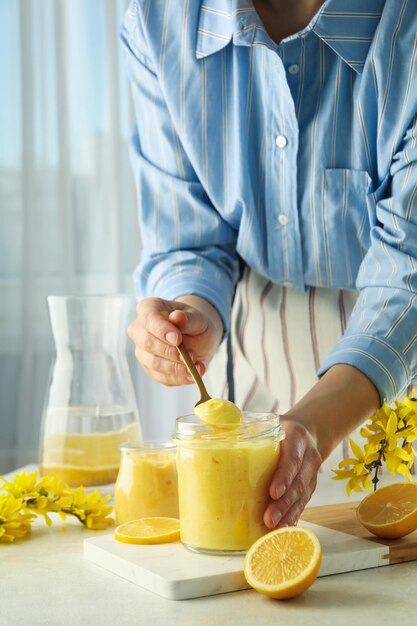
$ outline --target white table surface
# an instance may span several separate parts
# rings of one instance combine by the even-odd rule
[[[274,601],[252,590],[182,601],[171,601],[153,594],[86,561],[83,556],[83,539],[89,536],[97,536],[97,532],[87,530],[71,518],[64,522],[55,517],[52,527],[48,528],[42,520],[36,521],[31,538],[11,544],[0,544],[0,626],[71,626],[85,624],[93,626],[213,626],[279,626],[396,626],[402,622],[417,623],[417,562],[413,562],[317,579],[306,593],[290,601]],[[328,476],[322,475],[310,505],[316,505],[346,500],[344,484],[330,480]]]

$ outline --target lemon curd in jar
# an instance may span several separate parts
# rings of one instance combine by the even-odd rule
[[[178,517],[178,484],[176,462],[176,449],[174,444],[166,442],[150,441],[128,442],[120,446],[121,454],[121,464],[115,487],[115,505],[116,519],[119,524],[143,517]]]
[[[284,435],[279,423],[279,416],[274,414],[242,412],[242,423],[227,427],[209,427],[191,415],[178,418],[175,439],[177,449],[181,534],[181,542],[191,550],[212,554],[244,553],[253,542],[268,531],[262,519],[269,501],[269,487],[279,459],[280,443]]]

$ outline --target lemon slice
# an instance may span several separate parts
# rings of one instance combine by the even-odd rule
[[[287,599],[298,595],[307,590],[316,579],[320,567],[322,551],[320,543],[316,535],[311,530],[301,527],[282,527],[267,534],[260,538],[249,548],[244,561],[244,574],[247,581],[254,589],[270,597],[278,599]]]
[[[114,538],[119,541],[130,544],[160,544],[178,541],[180,537],[180,522],[178,518],[158,517],[145,517],[121,524],[115,529]]]

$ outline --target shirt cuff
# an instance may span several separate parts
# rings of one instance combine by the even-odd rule
[[[391,345],[380,337],[364,334],[345,336],[334,348],[322,364],[318,372],[319,376],[323,375],[331,366],[338,364],[347,364],[355,367],[368,377],[379,391],[382,404],[384,400],[390,402],[405,392],[410,379],[410,368],[400,353]]]

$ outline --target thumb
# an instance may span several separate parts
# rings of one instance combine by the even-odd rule
[[[179,328],[182,334],[194,336],[202,333],[206,331],[208,327],[208,321],[204,313],[197,309],[192,308],[188,308],[185,310],[175,310],[169,314],[169,321]]]

